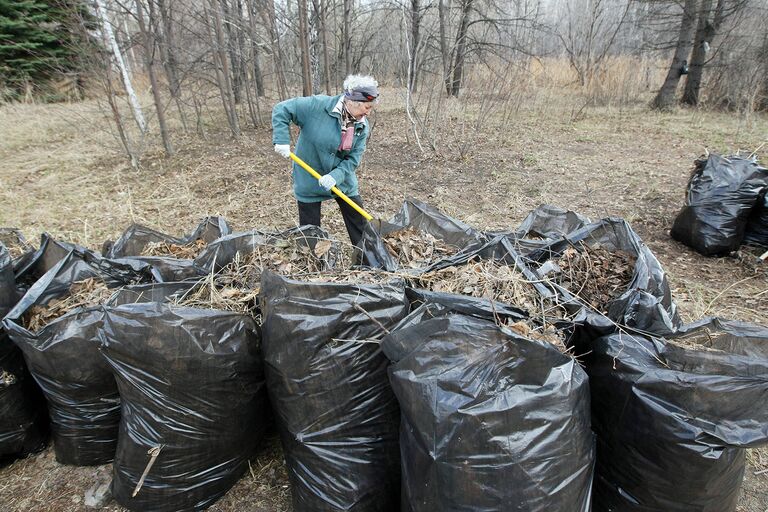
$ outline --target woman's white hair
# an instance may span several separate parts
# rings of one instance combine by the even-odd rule
[[[350,75],[346,77],[343,83],[343,89],[347,92],[351,92],[357,89],[362,87],[367,88],[378,88],[378,83],[373,77],[365,75]]]

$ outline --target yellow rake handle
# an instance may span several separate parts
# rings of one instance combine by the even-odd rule
[[[343,200],[364,217],[367,221],[371,221],[374,218],[335,186],[330,190]],[[294,161],[311,175],[319,180],[322,176],[291,151],[290,158]]]

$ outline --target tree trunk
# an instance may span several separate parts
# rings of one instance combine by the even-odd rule
[[[178,60],[176,56],[177,49],[175,45],[174,38],[173,21],[171,12],[167,5],[165,0],[156,0],[161,20],[161,24],[162,30],[158,29],[158,43],[160,48],[163,61],[163,67],[165,71],[171,95],[175,102],[179,113],[182,124],[186,131],[187,125],[186,115],[181,100],[181,87],[178,70]],[[150,19],[153,19],[152,11],[153,9],[153,0],[149,0],[150,15]]]
[[[351,36],[350,29],[351,19],[352,0],[343,0],[343,16],[342,39],[343,60],[345,77],[351,74]]]
[[[421,20],[419,10],[420,9],[419,0],[410,0],[411,8],[411,43],[409,55],[409,64],[411,71],[409,75],[409,81],[408,86],[410,91],[415,92],[417,85],[417,51],[419,43],[420,31],[420,22]]]
[[[278,95],[280,100],[285,100],[288,96],[287,85],[283,66],[284,62],[276,20],[274,0],[260,0],[263,2],[261,6],[261,15],[264,23],[268,29],[272,50],[273,61],[278,90]]]
[[[327,95],[332,95],[330,78],[331,72],[329,53],[327,38],[326,17],[325,0],[312,0],[317,15],[320,35],[320,40],[322,45],[323,57],[323,74],[325,91]]]
[[[766,35],[763,44],[761,52],[761,59],[760,59],[763,71],[763,76],[761,96],[758,102],[758,109],[764,112],[768,112],[768,35]]]
[[[219,10],[218,0],[210,0],[211,13],[213,18],[213,33],[209,22],[205,23],[214,48],[213,56],[217,80],[224,109],[227,116],[230,129],[234,137],[239,137],[241,133],[239,125],[239,121],[235,102],[230,80],[230,70],[225,49],[225,45],[223,33],[221,14]],[[207,9],[204,8],[206,18],[208,18]]]
[[[161,136],[165,150],[167,156],[172,156],[174,152],[166,122],[165,111],[160,93],[159,83],[154,68],[154,37],[150,34],[144,18],[142,0],[135,1],[136,9],[136,15],[144,47],[144,61],[149,75],[157,116]]]
[[[439,0],[438,6],[439,22],[439,39],[443,73],[443,81],[448,95],[451,95],[451,84],[450,75],[451,55],[448,46],[447,37],[448,27],[449,11],[450,7],[446,5],[447,0]]]
[[[702,80],[707,57],[707,47],[710,46],[722,20],[722,13],[724,0],[718,0],[713,17],[712,0],[702,0],[698,16],[699,16],[689,70],[682,99],[682,103],[693,106],[698,105]]]
[[[139,168],[139,161],[133,151],[131,142],[128,135],[125,130],[121,114],[115,98],[116,95],[112,81],[111,70],[111,63],[107,57],[105,64],[105,87],[108,101],[118,133],[119,137],[130,163],[131,167],[135,169]]]
[[[675,103],[677,86],[682,76],[681,72],[690,51],[695,24],[697,0],[685,0],[679,33],[675,52],[669,69],[664,82],[652,103],[653,108],[662,110],[671,108]]]
[[[465,60],[466,44],[466,39],[473,0],[463,0],[461,17],[456,39],[456,49],[453,72],[453,77],[451,87],[451,95],[458,98],[463,79],[463,69]]]
[[[309,34],[308,21],[307,0],[298,0],[299,33],[298,31],[301,60],[302,89],[304,97],[312,95],[312,77],[310,65],[309,44]]]
[[[255,20],[256,13],[256,9],[252,0],[247,0],[247,4],[251,45],[251,49],[253,61],[253,73],[258,104],[258,97],[263,97],[265,93],[264,89],[263,76],[260,61],[260,53],[257,41],[257,32]]]
[[[97,14],[100,19],[106,40],[112,51],[123,80],[123,83],[129,98],[135,120],[142,134],[147,132],[146,122],[143,115],[141,107],[136,94],[133,88],[130,77],[112,29],[112,26],[108,18],[106,7],[103,0],[96,0]]]
[[[224,40],[231,65],[231,73],[229,79],[235,104],[239,106],[242,102],[242,96],[241,92],[242,88],[242,70],[241,56],[238,52],[237,35],[238,27],[228,0],[220,0],[223,16],[223,24],[222,22],[223,33],[227,35]]]

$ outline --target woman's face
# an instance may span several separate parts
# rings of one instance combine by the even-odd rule
[[[357,120],[361,119],[364,116],[368,116],[373,109],[375,103],[371,102],[346,101],[346,107],[348,112]]]

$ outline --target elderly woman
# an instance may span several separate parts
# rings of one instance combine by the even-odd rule
[[[366,117],[371,111],[378,96],[378,83],[371,76],[349,75],[343,83],[344,93],[333,97],[322,95],[289,99],[274,106],[272,116],[274,150],[283,157],[290,158],[290,122],[301,127],[295,154],[323,176],[318,180],[294,163],[292,172],[294,194],[298,203],[300,225],[321,225],[321,202],[335,197],[330,190],[335,186],[362,207],[363,203],[359,195],[356,171],[365,150],[369,129]],[[360,214],[336,196],[350,239],[354,245],[359,241],[366,221]]]

